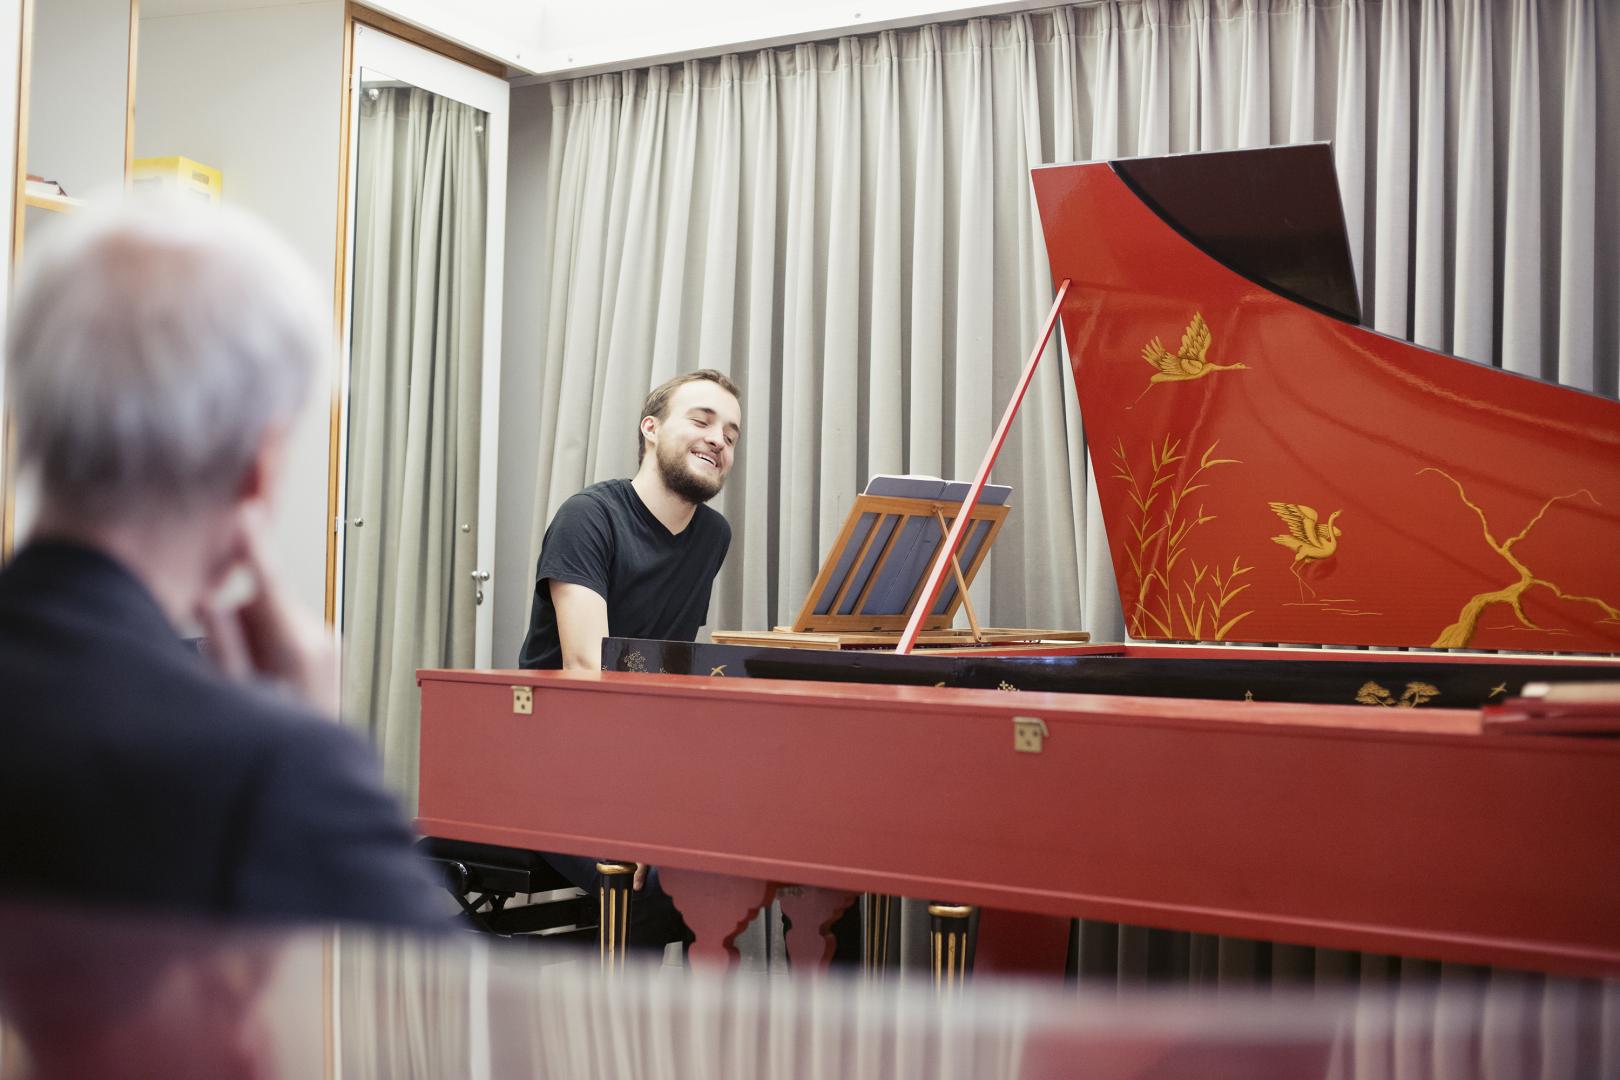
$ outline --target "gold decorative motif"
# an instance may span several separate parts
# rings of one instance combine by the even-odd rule
[[[1252,702],[1255,700],[1253,695],[1252,690],[1246,690],[1243,699],[1246,702]]]
[[[1156,370],[1137,402],[1158,383],[1188,381],[1205,377],[1213,372],[1246,369],[1247,365],[1242,363],[1218,364],[1207,360],[1212,334],[1201,313],[1195,312],[1183,336],[1179,350],[1175,355],[1165,349],[1160,338],[1154,337],[1142,350],[1142,359]]]
[[[998,684],[998,689],[1002,691],[1013,692],[1018,692],[1019,688],[1004,680]]]
[[[1505,682],[1499,684],[1491,689],[1488,696],[1490,698],[1494,698],[1500,695],[1505,695],[1507,692],[1507,686]]]
[[[1387,707],[1415,708],[1440,695],[1439,689],[1431,684],[1420,682],[1409,682],[1398,700],[1390,691],[1374,681],[1368,681],[1358,690],[1355,700],[1360,704]]]
[[[1310,589],[1313,597],[1317,594],[1305,581],[1305,576],[1299,572],[1299,564],[1316,562],[1333,558],[1333,553],[1339,549],[1339,538],[1345,531],[1333,523],[1344,510],[1336,510],[1329,514],[1326,522],[1317,521],[1315,509],[1301,503],[1275,502],[1265,504],[1289,527],[1287,532],[1271,538],[1272,543],[1281,545],[1294,553],[1294,561],[1288,565],[1299,585],[1299,599],[1305,600],[1305,589]]]
[[[1252,610],[1229,612],[1232,603],[1249,585],[1236,580],[1253,569],[1235,558],[1228,569],[1186,558],[1190,533],[1215,518],[1201,505],[1190,511],[1189,496],[1210,485],[1204,474],[1218,466],[1242,462],[1214,456],[1218,443],[1211,443],[1187,475],[1177,477],[1177,467],[1187,459],[1180,442],[1166,436],[1162,444],[1150,445],[1147,480],[1138,479],[1121,439],[1115,447],[1115,477],[1127,483],[1135,514],[1129,523],[1133,542],[1125,548],[1136,582],[1136,592],[1127,609],[1128,628],[1132,636],[1223,640]]]
[[[646,663],[645,658],[639,651],[632,651],[624,656],[622,661],[626,671],[646,673]]]
[[[710,673],[710,677],[725,677],[725,665],[719,665],[712,668]]]
[[[1514,554],[1513,549],[1518,542],[1526,538],[1555,504],[1584,496],[1596,507],[1602,504],[1585,488],[1547,499],[1518,533],[1504,541],[1496,541],[1484,510],[1469,498],[1462,484],[1444,470],[1427,466],[1416,474],[1434,473],[1445,478],[1454,486],[1460,499],[1478,518],[1486,544],[1506,561],[1517,575],[1516,580],[1500,588],[1475,595],[1466,602],[1456,621],[1444,629],[1432,646],[1438,648],[1463,648],[1469,646],[1477,629],[1481,613],[1494,604],[1506,604],[1518,621],[1518,629],[1543,630],[1530,619],[1522,607],[1521,597],[1533,586],[1540,586],[1549,590],[1561,601],[1591,604],[1604,613],[1598,624],[1620,623],[1620,608],[1601,598],[1568,594],[1555,583],[1539,577]]]

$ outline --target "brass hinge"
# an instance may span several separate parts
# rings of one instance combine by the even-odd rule
[[[1050,734],[1043,720],[1032,717],[1014,717],[1014,748],[1016,752],[1033,753],[1042,753],[1044,740]]]

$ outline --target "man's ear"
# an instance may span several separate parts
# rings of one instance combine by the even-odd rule
[[[660,423],[657,417],[649,415],[641,419],[639,427],[644,440],[656,441]]]
[[[256,503],[266,505],[272,502],[280,480],[285,459],[286,431],[284,427],[274,426],[267,429],[261,438],[260,443],[241,479],[236,495],[239,504]]]
[[[261,532],[268,521],[273,500],[281,475],[285,456],[286,432],[282,426],[266,430],[238,482],[216,530],[217,550],[208,571],[209,581],[207,592],[213,603],[222,595],[237,595],[231,606],[253,593],[252,579],[238,573],[250,541],[249,533]]]

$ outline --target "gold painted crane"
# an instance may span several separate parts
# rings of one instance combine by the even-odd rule
[[[1307,588],[1315,595],[1315,591],[1305,581],[1300,568],[1301,563],[1319,562],[1335,555],[1338,539],[1343,531],[1333,523],[1343,511],[1335,509],[1325,522],[1319,522],[1316,510],[1308,505],[1283,502],[1271,502],[1267,505],[1287,525],[1288,533],[1271,537],[1272,541],[1290,549],[1295,555],[1290,567],[1299,584],[1301,601]]]
[[[1246,369],[1247,365],[1242,363],[1222,364],[1210,362],[1207,357],[1212,338],[1211,332],[1201,313],[1196,311],[1183,336],[1178,352],[1174,354],[1165,349],[1160,338],[1156,337],[1143,347],[1142,354],[1143,360],[1156,370],[1137,402],[1155,385],[1164,382],[1188,381],[1204,377],[1213,372]]]

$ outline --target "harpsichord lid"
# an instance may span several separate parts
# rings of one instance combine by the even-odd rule
[[[1620,402],[1429,350],[1357,325],[1360,312],[1328,148],[1316,145],[1037,168],[1032,175],[1055,282],[1070,278],[1062,319],[1128,631],[1139,638],[1581,652],[1620,651]]]

